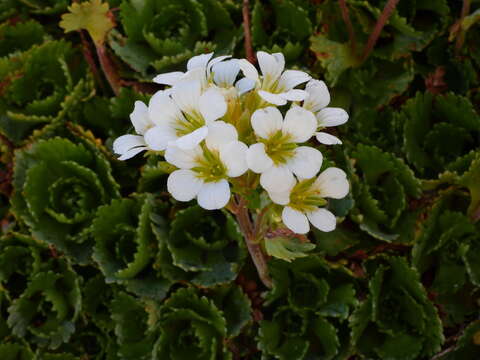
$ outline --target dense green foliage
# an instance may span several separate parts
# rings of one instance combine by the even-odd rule
[[[288,68],[300,69],[328,83],[334,105],[348,110],[350,122],[333,132],[343,140],[343,146],[318,146],[329,163],[346,170],[351,187],[350,195],[327,205],[341,221],[333,232],[312,231],[307,237],[289,238],[274,228],[263,241],[273,285],[269,290],[260,282],[236,220],[227,210],[207,211],[192,203],[176,202],[166,191],[166,177],[172,170],[160,154],[119,162],[112,153],[112,142],[119,135],[132,132],[129,116],[137,99],[145,101],[161,87],[150,80],[161,71],[183,71],[189,57],[207,52],[245,58],[242,0],[108,0],[109,9],[94,1],[84,17],[64,19],[63,29],[76,29],[72,21],[91,21],[87,30],[64,32],[59,24],[71,1],[63,0],[3,0],[0,9],[0,359],[81,360],[196,360],[245,359],[318,360],[364,359],[413,360],[417,359],[466,360],[480,358],[480,51],[480,0],[400,0],[370,50],[367,44],[388,0],[345,0],[349,20],[342,13],[342,0],[250,0],[251,44],[255,50],[284,53]],[[256,194],[246,194],[251,210],[264,200]]]

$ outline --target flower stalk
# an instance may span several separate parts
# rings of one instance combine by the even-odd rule
[[[262,218],[257,219],[257,224],[253,225],[251,221],[245,199],[244,199],[239,196],[237,198],[238,203],[234,205],[233,210],[243,235],[250,255],[257,270],[260,279],[267,288],[272,288],[272,281],[268,273],[267,259],[266,256],[262,250],[260,243],[256,238],[256,230],[258,227],[258,223]]]

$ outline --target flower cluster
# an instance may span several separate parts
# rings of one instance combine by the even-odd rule
[[[319,150],[307,144],[314,136],[321,143],[327,145],[342,144],[338,138],[322,130],[327,127],[341,125],[349,119],[344,109],[329,107],[330,95],[324,82],[312,79],[307,73],[297,70],[285,70],[285,60],[281,53],[270,54],[260,51],[257,56],[261,74],[246,59],[233,59],[228,56],[212,58],[212,54],[197,55],[188,61],[186,72],[171,72],[158,75],[152,80],[166,87],[153,95],[147,105],[138,100],[130,117],[137,135],[124,135],[115,140],[113,148],[123,161],[145,150],[160,152],[167,162],[178,168],[169,175],[167,189],[177,201],[189,201],[196,198],[200,206],[208,210],[224,208],[231,200],[231,184],[249,184],[252,190],[260,184],[273,203],[283,206],[282,222],[295,233],[303,234],[309,231],[309,223],[323,231],[332,231],[336,225],[335,216],[325,208],[327,198],[343,198],[350,191],[345,172],[335,167],[327,168],[317,176],[322,167],[323,155]],[[250,179],[256,176],[258,181],[237,182],[248,173]],[[296,88],[306,83],[304,89]]]

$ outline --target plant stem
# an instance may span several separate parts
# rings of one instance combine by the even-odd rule
[[[255,56],[253,51],[251,34],[250,21],[249,4],[249,0],[243,0],[242,14],[243,16],[244,38],[245,49],[246,55],[247,60],[252,64],[256,62]]]
[[[380,35],[383,28],[386,24],[389,18],[392,14],[398,4],[399,0],[388,0],[381,14],[376,23],[373,31],[370,35],[364,50],[362,58],[362,63],[368,58],[374,47]]]
[[[100,63],[102,69],[115,95],[119,96],[121,85],[121,80],[112,62],[107,53],[107,50],[104,44],[95,43],[97,53]]]
[[[349,13],[348,6],[347,8],[346,0],[339,0],[339,5],[341,9],[342,17],[347,27],[347,29],[349,36],[350,44],[352,49],[352,53],[356,55],[356,39]]]
[[[259,277],[264,285],[268,288],[272,288],[272,281],[268,273],[267,259],[261,248],[260,244],[255,237],[255,231],[256,227],[253,226],[251,222],[245,200],[238,196],[238,202],[235,207],[234,212],[240,227],[243,233],[248,250],[258,273]]]
[[[463,30],[462,29],[462,22],[465,17],[469,14],[470,10],[470,8],[471,0],[463,0],[463,3],[460,18],[458,21],[458,26],[459,26],[455,44],[455,53],[458,57],[460,50],[463,45],[465,38],[465,34]]]

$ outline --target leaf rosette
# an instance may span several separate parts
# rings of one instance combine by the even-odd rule
[[[353,309],[357,304],[355,288],[350,274],[342,268],[333,269],[321,257],[314,255],[305,258],[297,259],[291,263],[277,260],[269,262],[274,285],[272,289],[267,295],[265,300],[267,319],[260,322],[259,339],[259,346],[264,352],[273,356],[278,359],[343,359],[350,353],[349,344],[349,332],[347,319]]]
[[[48,261],[49,267],[32,274],[25,289],[19,297],[13,299],[9,308],[7,322],[13,334],[21,338],[27,338],[41,346],[52,348],[58,348],[63,342],[67,342],[75,331],[75,322],[81,310],[81,297],[79,283],[79,279],[76,274],[64,260],[59,258]]]
[[[450,93],[446,95],[434,97],[431,93],[417,93],[416,98],[409,99],[403,107],[400,115],[404,124],[404,149],[408,160],[419,174],[427,178],[432,178],[443,172],[460,157],[480,146],[480,116],[476,113],[472,104],[467,98]]]
[[[35,45],[28,50],[0,60],[0,80],[3,84],[0,102],[0,130],[13,142],[20,142],[36,128],[40,128],[49,123],[61,121],[86,98],[91,95],[92,80],[85,75],[85,64],[79,60],[78,53],[66,41],[49,41],[39,45]],[[32,40],[36,38],[32,36]]]
[[[41,24],[33,20],[22,22],[15,24],[10,24],[6,22],[0,25],[0,57],[4,57],[14,53],[28,50],[33,45],[42,43],[45,36],[45,32]]]
[[[192,359],[198,360],[217,359],[232,359],[232,354],[227,349],[224,341],[227,336],[227,322],[221,310],[216,306],[214,302],[203,296],[200,296],[194,288],[180,288],[159,308],[158,326],[160,336],[154,346],[153,355],[153,360],[169,360]]]
[[[44,261],[48,258],[48,250],[39,243],[34,241],[31,237],[19,234],[9,234],[0,238],[0,283],[3,288],[10,298],[15,298],[21,295],[26,289],[30,276],[45,267]]]
[[[392,257],[379,264],[375,262],[371,266],[371,275],[369,283],[369,292],[363,303],[356,309],[351,318],[352,336],[352,343],[362,355],[368,358],[376,358],[398,360],[416,359],[430,357],[439,351],[444,340],[442,325],[436,309],[433,304],[428,298],[425,290],[420,282],[419,274],[408,265],[404,258]]]
[[[111,37],[110,44],[118,56],[137,71],[145,75],[152,67],[157,71],[163,71],[175,68],[183,64],[192,56],[214,50],[217,46],[225,51],[230,51],[235,46],[237,29],[232,20],[230,12],[232,6],[218,0],[159,0],[149,0],[142,2],[127,0],[123,0],[119,10],[126,38],[122,37],[118,34]],[[204,42],[208,38],[215,42]]]
[[[118,346],[117,353],[120,358],[126,360],[148,360],[152,359],[152,350],[155,340],[155,333],[150,327],[148,309],[149,305],[144,303],[137,298],[123,292],[118,292],[115,296],[109,307],[111,312],[111,320],[113,320],[115,337]]]
[[[222,211],[207,211],[198,206],[192,206],[177,213],[171,224],[171,228],[167,240],[168,254],[160,254],[159,268],[162,270],[162,262],[169,263],[168,258],[171,257],[171,261],[176,268],[171,270],[169,276],[173,276],[173,280],[187,280],[197,285],[204,286],[211,286],[232,281],[236,278],[238,272],[243,264],[246,254],[241,233],[236,222],[230,214]]]
[[[428,279],[430,286],[429,290],[436,295],[435,302],[439,303],[447,324],[457,324],[476,311],[476,300],[479,296],[480,276],[480,268],[477,260],[480,249],[480,233],[478,227],[474,225],[464,213],[468,200],[464,197],[450,193],[446,193],[437,201],[421,231],[412,252],[412,261],[417,270]]]
[[[409,242],[413,240],[416,212],[409,210],[408,199],[420,197],[421,191],[421,183],[414,175],[411,169],[400,159],[389,153],[383,152],[377,147],[360,144],[352,154],[357,171],[354,181],[353,191],[356,207],[351,214],[352,218],[360,224],[360,228],[376,238],[385,241],[396,241]]]
[[[92,230],[95,243],[93,258],[98,263],[107,283],[115,282],[126,285],[128,289],[142,296],[152,297],[160,300],[166,295],[170,282],[158,276],[157,272],[153,268],[153,262],[158,249],[158,243],[152,228],[151,218],[154,205],[153,196],[145,194],[129,198],[117,199],[112,201],[109,205],[105,205],[99,208],[95,219],[92,225]]]
[[[281,1],[264,1],[256,0],[252,12],[252,40],[255,47],[271,53],[279,52],[283,53],[287,61],[292,61],[300,57],[305,50],[307,38],[311,35],[313,28],[309,11],[309,3],[302,1],[289,0]]]
[[[99,206],[119,196],[118,186],[112,176],[110,165],[106,159],[95,146],[86,141],[75,144],[69,140],[59,137],[46,140],[41,140],[26,148],[17,151],[15,156],[14,177],[14,193],[11,200],[13,212],[19,220],[23,220],[30,228],[34,237],[53,245],[79,262],[88,262],[93,241],[89,227]]]

